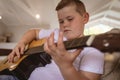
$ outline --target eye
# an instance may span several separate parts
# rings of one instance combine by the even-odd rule
[[[73,20],[73,18],[69,18],[66,20],[71,21]]]
[[[62,24],[65,22],[62,20],[60,20],[59,23]]]

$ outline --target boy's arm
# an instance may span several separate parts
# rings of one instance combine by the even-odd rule
[[[28,30],[22,37],[16,46],[8,56],[8,61],[11,62],[15,62],[13,61],[15,56],[18,56],[16,57],[20,58],[20,56],[24,53],[26,45],[28,44],[33,40],[38,39],[40,29],[30,29],[32,30]]]
[[[19,44],[20,43],[24,43],[25,45],[28,44],[33,40],[38,39],[38,37],[40,29],[31,29],[27,31],[22,37],[18,43]]]

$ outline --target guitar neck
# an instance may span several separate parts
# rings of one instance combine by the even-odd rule
[[[120,51],[120,31],[117,32],[107,33],[96,35],[92,35],[86,36],[79,38],[74,39],[69,41],[64,41],[65,48],[68,50],[71,49],[81,48],[88,47],[89,46],[94,47],[102,51],[103,52],[107,52]],[[44,51],[43,47],[44,45],[40,46],[39,46],[28,49],[25,53],[26,54],[32,54],[39,53],[43,53]]]
[[[88,40],[90,36],[84,36],[86,37],[77,38],[73,40],[68,41],[64,41],[65,48],[68,50],[72,49],[81,48],[88,46],[88,44],[86,43]],[[43,47],[44,45],[40,46],[34,47],[30,49],[29,48],[26,52],[25,50],[25,54],[31,54],[40,53],[44,53],[44,48]]]

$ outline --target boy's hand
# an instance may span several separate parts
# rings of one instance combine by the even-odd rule
[[[65,67],[63,68],[67,67],[65,68],[72,66],[72,64],[75,59],[80,53],[81,50],[79,49],[73,52],[68,52],[65,48],[63,41],[63,32],[60,32],[59,35],[58,41],[56,45],[54,42],[54,34],[53,32],[47,40],[44,46],[44,50],[49,54],[50,54],[52,58],[56,63],[59,67]]]
[[[10,62],[14,62],[14,58],[16,55],[19,59],[21,55],[24,54],[25,46],[27,46],[23,43],[18,43],[16,46],[8,56],[8,61]]]

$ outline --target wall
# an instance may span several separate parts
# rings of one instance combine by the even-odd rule
[[[5,32],[6,26],[4,23],[0,22],[0,35],[1,35]]]
[[[43,24],[39,25],[24,25],[14,26],[16,25],[7,27],[7,31],[12,33],[12,37],[10,39],[11,42],[18,42],[24,33],[30,29],[35,28],[45,28],[46,29],[51,25],[47,24]]]
[[[6,32],[11,32],[13,34],[11,38],[10,39],[11,42],[18,42],[19,40],[22,36],[28,29],[35,28],[46,28],[44,29],[51,28],[57,28],[58,26],[58,22],[57,15],[55,10],[56,4],[56,0],[50,1],[52,0],[47,1],[48,0],[43,1],[41,1],[43,2],[38,4],[42,4],[41,5],[39,8],[41,9],[40,13],[41,12],[40,16],[41,14],[41,20],[43,21],[39,22],[38,20],[38,24],[32,24],[34,25],[29,24],[31,25],[27,24],[23,24],[19,25],[21,24],[17,25],[16,24],[14,25],[15,24],[10,25],[12,24],[9,25],[8,23],[7,27]],[[42,6],[43,5],[48,5],[46,7]]]

